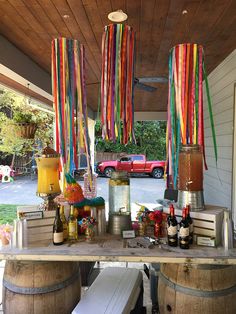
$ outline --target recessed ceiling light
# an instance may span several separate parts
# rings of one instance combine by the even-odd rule
[[[182,13],[184,15],[188,13],[188,11],[187,10],[183,10]]]
[[[70,16],[68,14],[64,14],[63,17],[64,19],[68,19]]]
[[[125,14],[122,10],[119,10],[112,12],[108,14],[108,19],[113,22],[122,22],[126,20],[127,20],[128,17],[126,13]]]

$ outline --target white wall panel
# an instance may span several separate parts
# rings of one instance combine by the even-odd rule
[[[212,102],[214,120],[217,137],[218,155],[218,161],[217,168],[215,161],[213,143],[212,139],[206,94],[204,92],[204,124],[205,132],[206,154],[208,169],[204,175],[204,192],[205,202],[209,204],[213,204],[222,206],[226,206],[231,209],[232,205],[232,179],[233,147],[233,134],[234,112],[234,85],[236,81],[236,51],[235,49],[208,77]]]

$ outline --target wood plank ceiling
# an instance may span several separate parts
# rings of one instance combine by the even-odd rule
[[[96,111],[101,68],[101,39],[104,26],[110,23],[107,17],[109,12],[120,9],[127,13],[129,17],[127,23],[135,28],[137,41],[136,60],[136,77],[153,76],[168,76],[168,53],[170,48],[176,44],[183,42],[195,42],[200,43],[204,46],[208,73],[214,69],[226,56],[236,48],[235,36],[236,32],[236,0],[230,0],[0,0],[0,32],[16,46],[43,68],[50,73],[51,62],[50,58],[52,38],[61,36],[78,39],[85,45],[86,51],[87,79],[88,105]],[[166,111],[168,84],[152,83],[158,89],[154,92],[135,90],[135,111]],[[183,10],[187,10],[187,14],[182,14]]]

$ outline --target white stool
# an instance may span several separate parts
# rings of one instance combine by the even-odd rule
[[[103,270],[98,276],[77,305],[71,314],[95,314],[127,314],[131,312],[136,306],[137,301],[143,291],[143,279],[141,271],[134,269],[118,267],[108,267]]]

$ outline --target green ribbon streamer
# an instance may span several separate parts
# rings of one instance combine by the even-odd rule
[[[217,164],[218,157],[217,152],[217,147],[215,131],[213,115],[212,111],[211,96],[210,98],[209,86],[206,71],[205,67],[205,63],[203,61],[203,73],[206,87],[206,91],[208,103],[208,107],[210,119],[212,134],[213,139],[214,149],[216,164]]]

